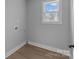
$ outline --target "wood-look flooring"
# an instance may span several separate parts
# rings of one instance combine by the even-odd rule
[[[28,45],[25,45],[20,49],[13,54],[11,55],[7,58],[5,59],[69,59],[69,57],[58,53],[54,52],[44,49],[31,45],[27,44]]]

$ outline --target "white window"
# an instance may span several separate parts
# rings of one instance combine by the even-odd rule
[[[46,23],[58,24],[61,23],[60,18],[60,5],[59,0],[53,0],[55,1],[44,2],[43,5],[43,22]]]

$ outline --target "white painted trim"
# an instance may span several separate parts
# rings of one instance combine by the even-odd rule
[[[27,43],[41,48],[42,48],[52,51],[59,53],[60,53],[67,56],[71,56],[70,53],[70,51],[66,50],[64,50],[56,48],[49,46],[42,44],[30,41]]]
[[[17,46],[7,53],[6,52],[5,58],[6,58],[15,52],[22,47],[27,43],[26,39],[24,42]]]

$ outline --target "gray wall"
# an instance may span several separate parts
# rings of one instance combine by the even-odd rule
[[[5,0],[6,5],[5,3],[6,7],[6,9],[5,7],[6,11],[5,9],[6,13],[5,17],[6,15],[5,22],[6,20],[5,24],[6,22],[5,27],[6,25],[5,29],[6,33],[5,32],[6,37],[5,41],[6,41],[5,45],[6,45],[5,49],[6,48],[5,50],[6,54],[14,48],[19,45],[27,39],[27,34],[25,33],[27,33],[26,29],[27,31],[26,24],[27,26],[26,19],[27,21],[26,17],[27,19],[27,14],[26,9],[27,11],[26,7],[27,9],[27,4],[26,0]],[[16,30],[14,29],[17,25],[18,29]]]
[[[42,4],[41,1],[43,0],[29,0],[28,3],[28,11],[27,9],[28,13],[28,28],[27,26],[28,30],[28,37],[29,41],[31,41],[42,44],[47,45],[58,48],[68,50],[68,45],[71,44],[71,38],[72,40],[71,31],[71,22],[70,18],[71,20],[70,15],[70,5],[69,7],[70,3],[70,0],[62,0],[63,5],[62,9],[63,7],[63,11],[61,12],[63,12],[62,16],[63,14],[62,18],[63,22],[62,24],[53,24],[47,25],[49,24],[43,24],[41,23],[42,17],[42,12],[41,14],[42,10],[42,7],[41,9]]]
[[[72,43],[71,40],[72,42],[71,29],[71,23],[70,12],[70,8],[69,3],[70,5],[70,0],[63,0],[63,23],[61,24],[53,24],[47,25],[49,24],[43,24],[41,23],[42,17],[42,10],[41,6],[42,6],[41,0],[26,0],[28,1],[24,0],[5,0],[6,6],[5,10],[6,12],[6,16],[5,14],[6,18],[5,22],[6,24],[5,23],[6,28],[5,26],[6,30],[5,28],[6,34],[5,32],[6,37],[5,42],[6,40],[6,48],[5,46],[6,50],[5,48],[6,53],[7,53],[14,48],[23,42],[28,39],[28,41],[31,41],[42,44],[47,45],[58,48],[63,49],[68,49],[68,45]],[[14,29],[17,25],[18,29],[16,30]]]

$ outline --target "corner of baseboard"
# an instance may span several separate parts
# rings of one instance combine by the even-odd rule
[[[64,50],[56,48],[42,44],[30,41],[27,43],[41,48],[42,48],[52,51],[65,55],[70,57],[71,56],[70,51],[66,50]]]
[[[24,42],[14,48],[7,53],[5,54],[5,58],[6,58],[17,51],[19,49],[25,45],[26,43],[27,45],[27,41],[25,40]]]

